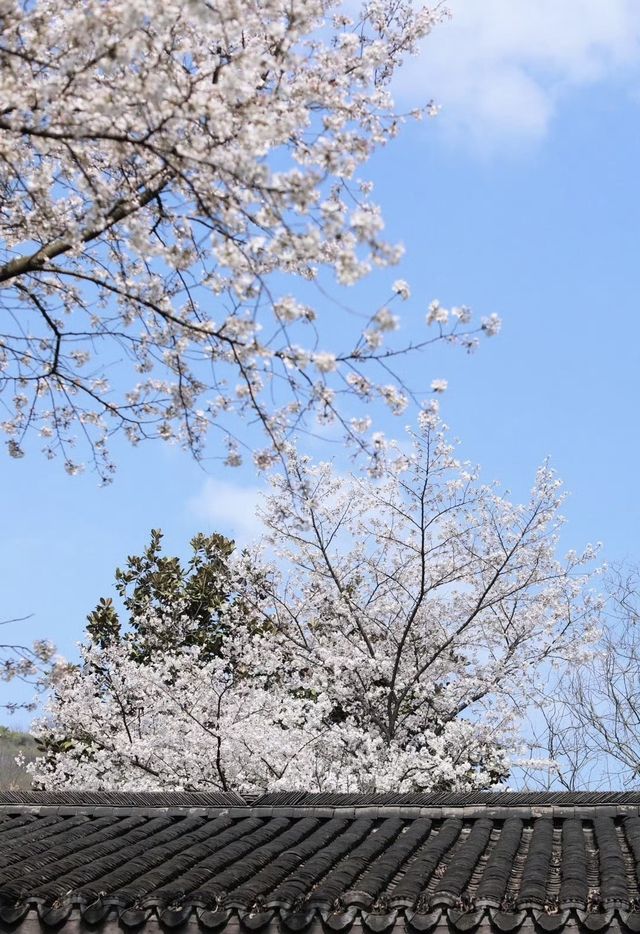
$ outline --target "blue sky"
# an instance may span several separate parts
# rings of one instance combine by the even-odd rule
[[[443,105],[438,119],[409,124],[394,145],[377,155],[370,167],[391,239],[402,239],[408,251],[400,269],[392,272],[410,281],[413,299],[401,308],[406,333],[422,327],[428,302],[437,296],[445,305],[469,304],[479,316],[497,312],[504,321],[501,336],[484,342],[474,357],[449,349],[425,355],[408,373],[413,383],[426,387],[435,376],[449,379],[441,410],[468,458],[482,465],[485,478],[501,480],[517,497],[525,495],[538,463],[548,454],[572,494],[565,507],[567,547],[601,539],[607,559],[640,559],[639,425],[640,383],[640,10],[634,0],[536,0],[453,0],[454,19],[426,41],[422,59],[409,67],[397,86],[402,104],[433,96]],[[260,479],[247,470],[239,474],[210,462],[205,470],[179,450],[151,445],[136,450],[117,448],[120,467],[113,486],[102,490],[91,473],[74,479],[33,453],[21,461],[1,460],[2,508],[0,619],[33,614],[29,622],[4,629],[4,638],[19,642],[45,634],[71,655],[88,612],[100,596],[112,594],[113,568],[145,544],[151,526],[165,529],[168,547],[182,552],[195,531],[216,529],[246,540],[255,527],[253,516]],[[358,301],[379,305],[380,280],[373,280],[358,293]],[[405,418],[384,426],[401,433]]]

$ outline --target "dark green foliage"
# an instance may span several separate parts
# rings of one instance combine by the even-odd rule
[[[227,634],[219,613],[229,602],[239,600],[229,569],[229,560],[235,548],[234,542],[217,533],[207,535],[200,533],[191,540],[191,556],[184,564],[179,557],[162,555],[162,532],[156,529],[151,532],[150,543],[141,555],[129,556],[124,570],[119,568],[115,571],[116,587],[126,613],[125,628],[111,598],[102,598],[88,617],[87,633],[93,643],[103,649],[126,639],[131,649],[131,657],[144,664],[156,653],[197,646],[202,650],[202,659],[206,660],[219,653],[222,639]],[[144,613],[149,609],[157,611],[171,623],[159,629],[157,625],[147,626]]]

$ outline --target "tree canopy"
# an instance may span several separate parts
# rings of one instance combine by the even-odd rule
[[[194,556],[185,569],[176,558],[160,558],[158,532],[145,556],[130,559],[128,571],[117,574],[121,589],[134,585],[126,597],[131,627],[122,634],[111,607],[103,603],[92,617],[80,667],[71,667],[58,682],[47,714],[39,726],[50,754],[33,772],[46,787],[263,789],[267,787],[346,790],[462,790],[488,786],[507,776],[523,707],[535,695],[544,666],[580,660],[595,637],[598,602],[590,592],[587,568],[594,550],[556,557],[562,495],[550,468],[540,468],[529,501],[517,506],[458,459],[440,426],[427,417],[409,446],[393,447],[379,477],[345,476],[326,463],[317,465],[288,451],[288,479],[276,478],[263,512],[269,537],[262,550],[235,552],[220,537],[194,539]],[[202,611],[199,585],[206,577],[213,598]]]

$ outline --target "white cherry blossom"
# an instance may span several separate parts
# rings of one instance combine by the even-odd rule
[[[496,336],[500,331],[502,326],[502,322],[499,316],[494,313],[482,319],[482,331],[488,336]]]

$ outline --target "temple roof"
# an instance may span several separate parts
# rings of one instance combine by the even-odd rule
[[[286,931],[347,931],[352,925],[372,931],[494,931],[582,929],[640,932],[640,793],[516,793],[339,795],[335,794],[275,793],[253,798],[221,793],[1,792],[0,797],[0,928],[68,925],[90,930],[133,927]]]

